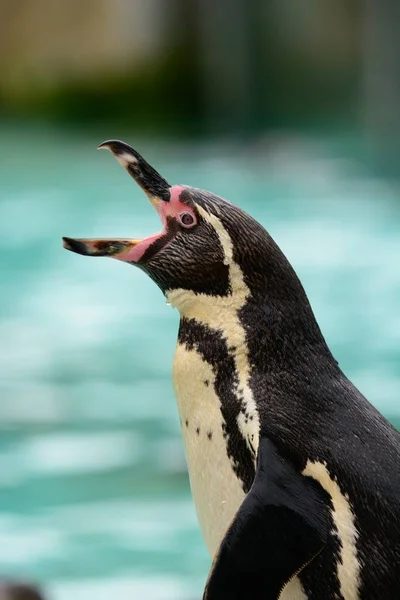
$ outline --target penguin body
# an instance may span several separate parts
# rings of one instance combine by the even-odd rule
[[[135,264],[149,274],[181,316],[174,366],[174,381],[192,490],[201,528],[213,562],[203,600],[399,600],[400,588],[400,435],[345,377],[326,344],[303,289],[291,266],[263,227],[238,208],[215,195],[185,186],[170,186],[132,148],[118,141],[104,143],[142,187],[159,213],[164,226],[163,232],[142,240],[64,240],[66,248],[84,254],[109,256]]]

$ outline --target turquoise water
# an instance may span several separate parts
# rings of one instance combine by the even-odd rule
[[[400,419],[400,202],[398,189],[372,177],[352,159],[346,142],[282,138],[262,141],[254,146],[169,144],[135,139],[135,135],[109,131],[85,136],[42,128],[21,130],[1,129],[0,170],[0,410],[0,573],[42,581],[53,600],[128,598],[189,600],[199,598],[210,563],[198,528],[189,490],[170,373],[179,317],[167,304],[154,284],[142,272],[113,260],[84,258],[62,250],[60,236],[139,237],[156,231],[160,223],[140,191],[109,154],[94,149],[106,137],[123,137],[145,155],[171,183],[185,183],[214,190],[244,207],[264,224],[288,256],[303,281],[323,331],[342,367],[372,402],[392,420]]]

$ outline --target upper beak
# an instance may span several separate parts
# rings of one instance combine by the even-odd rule
[[[114,140],[109,140],[99,144],[98,149],[108,149],[135,180],[144,191],[153,204],[157,203],[161,200],[166,201],[170,201],[170,186],[164,178],[149,164],[145,160],[141,155],[130,146],[122,141]]]

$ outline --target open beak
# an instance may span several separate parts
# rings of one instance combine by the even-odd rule
[[[99,145],[97,149],[108,149],[125,169],[135,180],[145,193],[151,203],[163,219],[160,208],[161,202],[170,202],[170,186],[167,182],[152,166],[147,163],[139,153],[126,143],[116,140],[108,140]],[[63,237],[63,245],[66,249],[83,255],[94,256],[107,256],[116,258],[123,261],[137,262],[151,243],[161,236],[163,232],[141,240],[111,239],[78,239]]]

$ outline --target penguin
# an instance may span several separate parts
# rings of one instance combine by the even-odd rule
[[[63,238],[64,248],[87,256],[107,256],[136,266],[149,275],[180,314],[180,326],[172,370],[192,493],[201,530],[213,562],[204,590],[203,600],[398,600],[400,596],[400,434],[345,376],[323,337],[306,294],[294,270],[264,227],[243,210],[217,195],[187,185],[171,185],[130,146],[118,140],[108,140],[98,147],[108,149],[142,188],[161,219],[162,231],[143,239],[85,239]]]

